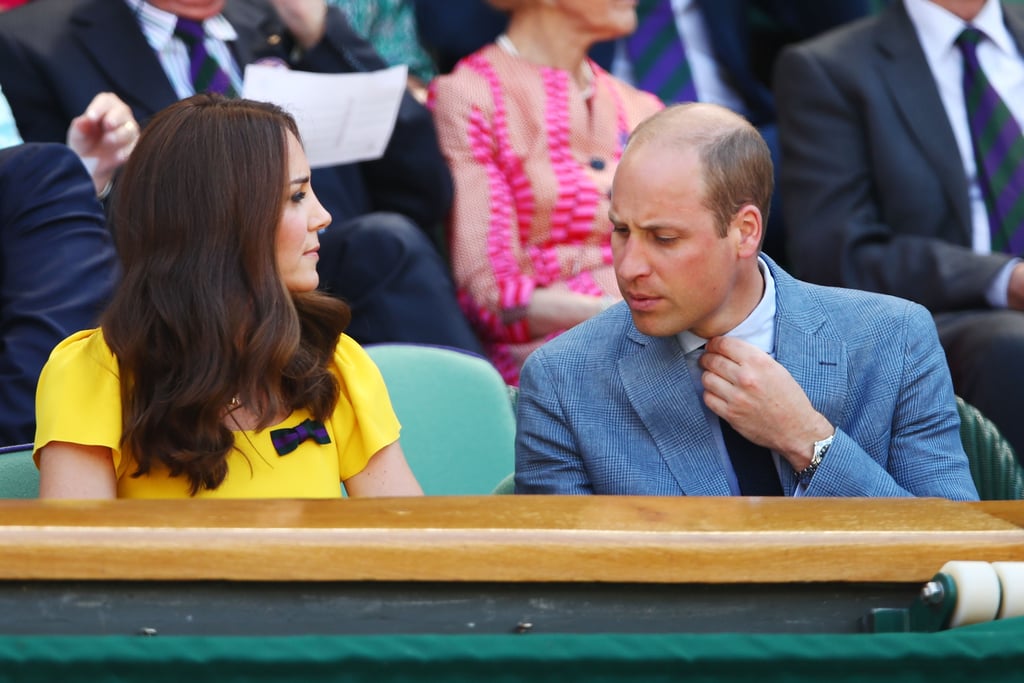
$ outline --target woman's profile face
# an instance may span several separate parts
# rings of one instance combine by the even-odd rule
[[[308,161],[301,145],[294,135],[288,132],[287,187],[281,189],[285,194],[285,200],[276,235],[276,260],[279,273],[286,288],[292,292],[312,291],[318,286],[319,278],[316,268],[319,258],[319,231],[330,223],[331,217],[312,191]]]

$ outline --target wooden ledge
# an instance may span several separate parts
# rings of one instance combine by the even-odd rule
[[[0,579],[87,580],[405,581],[594,582],[659,583],[921,582],[930,578],[948,560],[1024,560],[1024,527],[1024,503],[966,504],[934,499],[811,499],[483,496],[388,499],[231,501],[112,501],[106,502],[0,501]]]
[[[975,503],[969,503],[969,505],[992,516],[1009,522],[1019,527],[1024,527],[1024,500],[1020,501],[986,501]]]

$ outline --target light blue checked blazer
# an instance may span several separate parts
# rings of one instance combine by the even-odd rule
[[[815,408],[837,427],[835,439],[804,495],[825,496],[928,496],[972,501],[978,498],[959,436],[959,420],[949,373],[931,316],[919,305],[897,298],[851,290],[821,287],[796,280],[762,254],[775,279],[777,303],[775,357],[801,385]],[[651,495],[730,495],[729,483],[676,337],[650,337],[637,331],[626,304],[619,304],[540,347],[528,359],[521,374],[516,445],[516,493]],[[796,489],[796,478],[783,459],[780,479],[787,496]]]

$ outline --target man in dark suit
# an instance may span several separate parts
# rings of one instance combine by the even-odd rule
[[[0,445],[29,443],[34,437],[35,391],[39,373],[54,346],[72,332],[93,327],[112,293],[119,271],[103,210],[96,196],[92,180],[76,154],[62,144],[27,143],[0,150]]]
[[[244,66],[256,62],[274,63],[302,70],[329,73],[375,70],[386,66],[370,45],[352,30],[337,7],[328,8],[322,0],[211,0],[201,2],[174,0],[41,0],[0,15],[0,80],[24,140],[63,140],[71,120],[101,91],[112,91],[128,104],[141,125],[164,106],[191,93],[192,83],[187,78],[187,52],[173,32],[175,15],[202,21],[206,46],[229,56],[221,66],[238,86]],[[447,266],[435,247],[452,195],[451,180],[428,111],[406,93],[391,140],[381,160],[314,170],[313,184],[334,222],[321,239],[321,280],[326,288],[349,301],[353,309],[352,334],[362,342],[393,341],[431,342],[476,350],[480,347],[457,306]]]
[[[1024,59],[1024,6],[992,0],[900,0],[875,17],[786,50],[778,61],[775,78],[783,156],[782,185],[792,262],[798,275],[816,282],[884,292],[914,300],[931,309],[958,393],[992,419],[1021,455],[1024,451],[1024,267],[1017,254],[991,249],[988,212],[982,196],[963,94],[964,61],[956,40],[967,25],[974,25],[988,37],[977,48],[978,59],[1018,122],[1024,119]]]
[[[760,250],[773,183],[769,150],[757,131],[741,117],[715,104],[684,104],[654,114],[634,130],[615,173],[610,208],[615,274],[625,300],[539,348],[527,359],[521,376],[516,439],[516,491],[520,493],[662,495],[934,496],[973,501],[978,498],[960,440],[955,397],[933,322],[922,306],[893,297],[811,285],[792,278]]]

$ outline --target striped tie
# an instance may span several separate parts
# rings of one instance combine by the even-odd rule
[[[1024,136],[1019,125],[982,70],[977,57],[977,45],[986,36],[976,29],[968,26],[955,41],[963,56],[963,90],[977,168],[977,175],[990,222],[992,250],[1008,252],[1018,255],[1024,254]]]
[[[637,7],[637,30],[626,39],[626,51],[632,65],[634,82],[637,87],[655,94],[665,103],[697,101],[697,95],[690,66],[681,37],[678,33],[670,0],[640,0]]]
[[[175,28],[174,35],[183,41],[189,52],[190,62],[190,75],[195,93],[213,92],[232,97],[237,95],[229,77],[217,61],[208,51],[205,45],[205,33],[201,22],[179,17]]]

